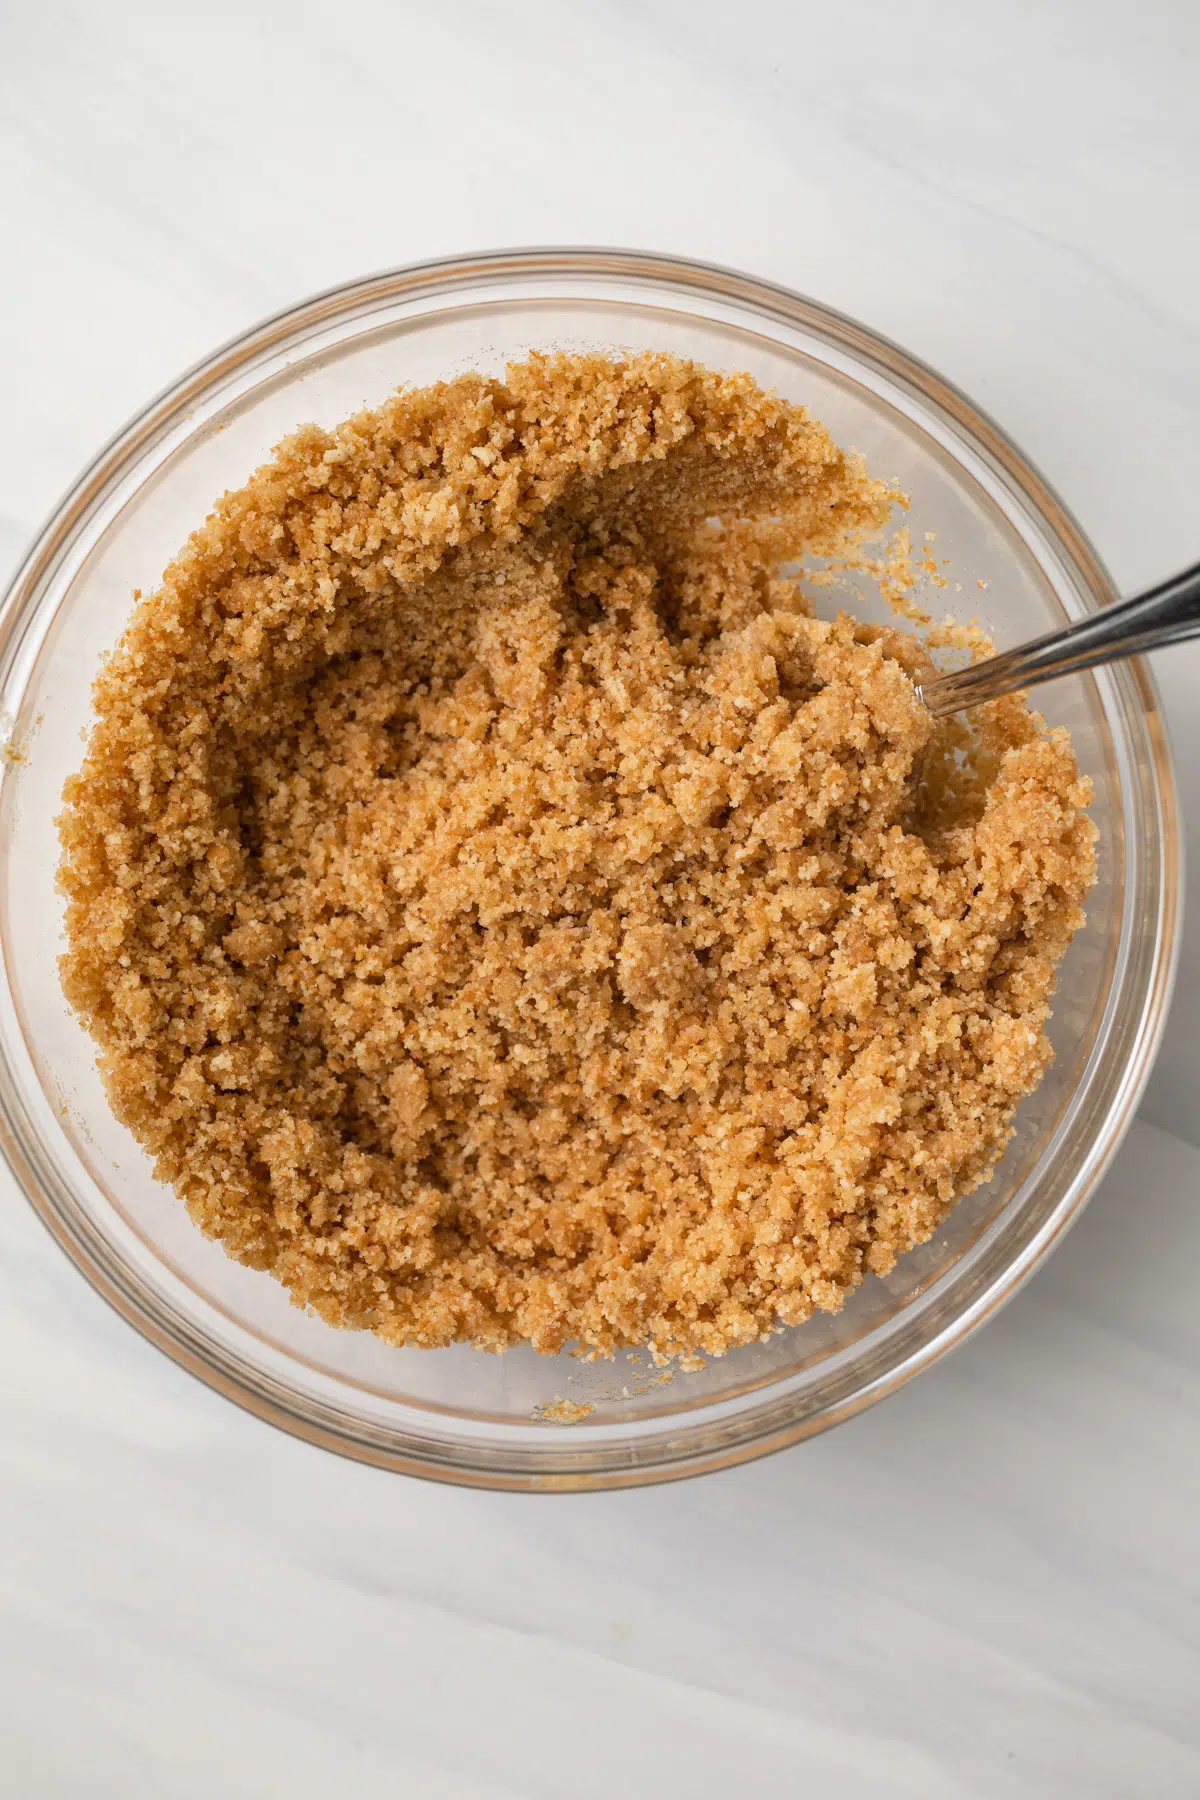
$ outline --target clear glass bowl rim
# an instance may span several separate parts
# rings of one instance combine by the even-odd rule
[[[1126,724],[1134,733],[1137,782],[1132,797],[1143,927],[1114,979],[1125,983],[1092,1113],[1099,1114],[1095,1135],[1041,1207],[1026,1207],[1021,1233],[975,1264],[962,1292],[951,1274],[941,1303],[923,1309],[909,1330],[902,1312],[872,1368],[843,1370],[824,1398],[761,1395],[717,1422],[676,1420],[632,1450],[619,1441],[587,1445],[572,1432],[547,1432],[543,1448],[519,1447],[508,1453],[480,1443],[441,1446],[363,1425],[351,1412],[297,1395],[177,1314],[117,1257],[55,1172],[19,1099],[6,1047],[0,1043],[0,1148],[35,1211],[88,1281],[129,1323],[191,1374],[269,1423],[335,1452],[391,1470],[477,1487],[544,1492],[638,1486],[731,1466],[815,1435],[879,1400],[959,1344],[1012,1296],[1079,1213],[1115,1155],[1145,1085],[1165,1021],[1178,953],[1182,905],[1182,857],[1174,781],[1158,695],[1147,667],[1138,659],[1114,671]],[[157,397],[110,441],[69,491],[41,530],[0,604],[0,679],[6,675],[53,572],[139,458],[178,427],[199,399],[257,360],[389,300],[444,297],[459,302],[473,282],[606,279],[733,302],[760,315],[816,332],[944,415],[1035,519],[1089,606],[1101,607],[1118,596],[1097,554],[1057,494],[998,426],[933,369],[862,324],[788,288],[726,268],[672,256],[612,248],[536,247],[490,251],[403,266],[327,290],[269,318],[215,351]]]

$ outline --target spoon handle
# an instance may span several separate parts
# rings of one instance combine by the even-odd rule
[[[1200,636],[1200,565],[1175,576],[1145,594],[1118,603],[1024,645],[920,684],[921,698],[935,717],[943,716],[1052,679]]]

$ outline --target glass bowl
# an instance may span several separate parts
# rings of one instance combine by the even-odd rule
[[[432,263],[367,279],[299,305],[219,351],[150,406],[99,457],[52,517],[13,584],[0,615],[0,709],[9,742],[0,767],[0,1133],[8,1159],[35,1208],[89,1281],[144,1334],[197,1376],[266,1419],[322,1445],[388,1468],[470,1484],[527,1490],[620,1487],[718,1468],[799,1440],[864,1408],[958,1343],[1014,1291],[1081,1208],[1110,1160],[1147,1076],[1169,995],[1179,912],[1179,849],[1171,775],[1157,699],[1146,669],[1135,663],[1041,690],[1043,711],[1069,730],[1094,787],[1100,875],[1088,918],[1063,967],[1052,1025],[1057,1060],[1020,1112],[1015,1137],[990,1184],[960,1203],[933,1239],[861,1289],[838,1317],[822,1316],[690,1372],[656,1369],[643,1352],[593,1364],[567,1357],[389,1348],[366,1333],[339,1332],[293,1306],[273,1279],[236,1265],[199,1233],[106,1105],[89,1040],[63,1003],[55,964],[62,942],[54,822],[64,778],[78,764],[97,662],[121,633],[135,588],[148,589],[220,492],[241,483],[281,437],[307,419],[330,425],[395,389],[477,369],[494,372],[534,348],[657,347],[750,374],[810,410],[911,495],[914,538],[931,531],[952,581],[933,604],[987,622],[1001,648],[1109,602],[1114,592],[1096,556],[1046,485],[990,422],[935,374],[866,329],[790,292],[722,269],[624,251],[535,250]]]

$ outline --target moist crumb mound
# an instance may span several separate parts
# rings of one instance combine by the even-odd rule
[[[958,726],[932,729],[911,682],[927,655],[910,632],[814,617],[790,566],[802,555],[842,558],[885,528],[895,496],[804,412],[754,385],[667,356],[555,356],[397,396],[331,431],[303,428],[239,491],[227,494],[137,611],[98,681],[87,760],[64,790],[61,881],[68,902],[63,987],[97,1041],[110,1100],[204,1231],[326,1319],[400,1344],[718,1353],[829,1309],[932,1232],[958,1198],[987,1177],[1051,1055],[1044,1031],[1055,975],[1094,872],[1088,793],[1067,740],[1015,699],[988,708],[965,763]]]

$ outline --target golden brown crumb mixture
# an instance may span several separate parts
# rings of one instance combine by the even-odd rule
[[[215,511],[145,601],[96,685],[97,720],[61,822],[69,926],[64,988],[99,1043],[111,1101],[204,1230],[334,1324],[367,1327],[394,1343],[721,1351],[840,1304],[861,1280],[931,1233],[958,1196],[987,1177],[1050,1054],[1043,1029],[1055,975],[1093,873],[1087,794],[1068,743],[1015,700],[997,704],[984,725],[986,778],[951,778],[937,803],[913,798],[919,764],[953,770],[906,673],[927,666],[911,634],[813,617],[781,558],[841,552],[884,526],[894,498],[800,409],[732,377],[664,356],[562,356],[401,395],[329,432],[306,427]]]

